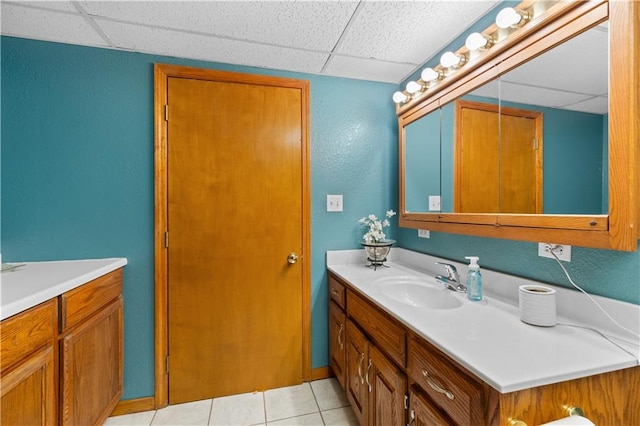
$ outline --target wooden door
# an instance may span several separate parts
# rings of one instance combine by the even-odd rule
[[[499,128],[499,117],[496,104],[480,108],[478,104],[465,101],[458,101],[456,108],[456,132],[454,168],[455,172],[454,209],[456,213],[495,213],[499,211],[499,152],[498,148]]]
[[[346,343],[346,318],[345,314],[334,302],[330,302],[329,311],[329,324],[330,346],[330,364],[335,375],[343,388],[346,388],[345,380],[346,350],[345,341]]]
[[[456,101],[456,133],[454,169],[455,178],[454,193],[454,211],[460,213],[511,213],[542,214],[542,114],[538,112],[470,101]]]
[[[303,379],[303,282],[302,278],[303,244],[303,115],[305,111],[301,87],[281,87],[277,85],[169,77],[168,82],[167,162],[168,170],[168,372],[169,404],[298,384]],[[295,253],[301,261],[288,263],[289,253]]]
[[[405,425],[405,405],[404,398],[406,394],[407,382],[405,374],[383,354],[374,345],[370,345],[369,350],[370,368],[368,368],[366,376],[369,384],[369,425],[376,426],[400,426]]]
[[[541,137],[536,130],[536,126],[541,125],[529,114],[521,115],[517,114],[518,110],[511,110],[502,108],[500,116],[500,169],[499,184],[500,213],[526,213],[539,214],[543,213],[542,204],[542,142]]]
[[[347,364],[346,368],[347,380],[347,397],[360,424],[360,425],[368,425],[367,400],[368,389],[365,383],[364,377],[368,352],[368,343],[363,333],[349,320],[347,320],[346,345],[347,343],[346,354]]]

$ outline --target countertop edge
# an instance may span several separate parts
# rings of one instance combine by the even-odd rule
[[[62,294],[127,265],[128,261],[126,258],[106,258],[104,259],[87,259],[72,261],[60,261],[60,263],[65,262],[83,262],[89,260],[98,260],[109,261],[109,263],[89,271],[57,284],[45,287],[40,291],[6,304],[2,303],[2,309],[0,313],[0,321],[27,310]],[[39,262],[19,262],[28,265],[31,263],[41,263]],[[54,261],[49,263],[58,263]]]

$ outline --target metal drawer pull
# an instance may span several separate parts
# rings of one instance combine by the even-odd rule
[[[337,338],[340,349],[344,349],[344,345],[341,336],[343,332],[344,328],[344,324],[341,323]]]
[[[369,372],[372,366],[372,362],[370,358],[369,363],[366,371],[365,378],[366,382],[368,386],[368,391],[371,392],[372,390],[372,386],[369,380]]]
[[[358,365],[358,375],[360,379],[361,384],[364,384],[364,379],[362,373],[362,364],[364,360],[365,356],[364,352],[363,354],[362,352],[360,358]]]
[[[437,392],[445,395],[451,400],[455,399],[455,395],[450,391],[446,389],[445,389],[436,382],[430,375],[426,370],[422,370],[422,373],[430,387]]]
[[[339,294],[339,293],[336,289],[332,287],[331,289],[331,293],[336,296],[340,295]]]
[[[412,409],[411,408],[410,415],[410,420],[407,426],[411,426],[415,421],[416,416],[415,415],[415,411]]]

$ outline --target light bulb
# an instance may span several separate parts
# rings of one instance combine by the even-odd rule
[[[500,28],[504,29],[518,25],[523,20],[524,16],[515,9],[510,7],[508,7],[501,10],[498,14],[496,18],[496,25]]]
[[[422,87],[423,86],[414,81],[409,81],[406,86],[406,90],[409,94],[413,94],[418,92],[421,91]]]
[[[446,68],[457,67],[461,66],[464,62],[464,58],[452,52],[447,52],[442,55],[440,62],[441,65]]]
[[[393,94],[392,98],[395,103],[399,104],[405,102],[408,98],[408,97],[405,93],[398,91],[397,91]]]
[[[470,51],[476,50],[489,47],[492,43],[491,39],[490,39],[483,35],[477,32],[471,34],[466,38],[465,45]]]
[[[430,82],[431,81],[436,80],[440,77],[440,73],[439,73],[432,68],[426,68],[422,71],[421,75],[421,79],[426,82]]]

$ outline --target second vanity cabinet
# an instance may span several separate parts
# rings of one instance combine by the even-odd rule
[[[68,292],[60,296],[60,335],[59,339],[60,361],[60,424],[65,425],[94,425],[103,423],[120,400],[123,382],[123,338],[122,268]]]
[[[56,425],[57,404],[55,350],[55,342],[57,319],[57,312],[55,300],[50,300],[2,321],[0,328],[0,355],[1,375],[0,386],[1,398],[0,425]]]
[[[3,320],[0,324],[0,365],[1,414],[0,425],[102,425],[120,400],[123,382],[123,334],[122,267]]]

